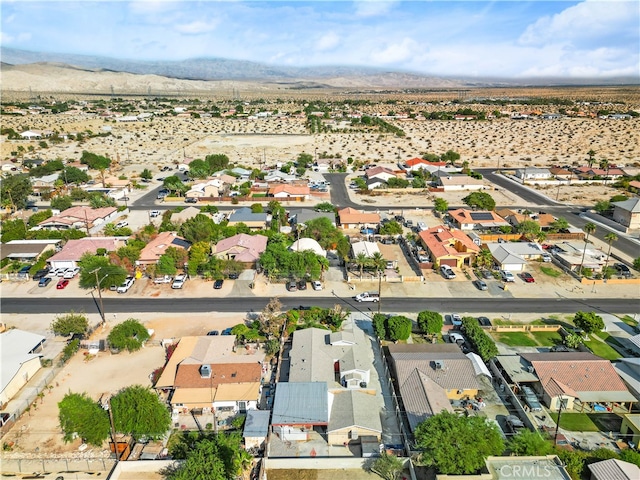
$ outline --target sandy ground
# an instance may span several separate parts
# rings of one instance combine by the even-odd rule
[[[598,158],[607,158],[616,163],[631,163],[640,161],[640,119],[625,121],[590,119],[566,119],[554,121],[535,120],[520,122],[505,119],[483,122],[427,121],[395,121],[407,133],[405,138],[375,133],[339,133],[308,135],[302,118],[269,118],[254,120],[239,119],[158,117],[149,122],[113,123],[97,118],[47,114],[26,116],[3,116],[3,126],[21,131],[28,129],[74,132],[90,130],[95,133],[103,133],[105,128],[111,128],[111,136],[89,139],[80,145],[73,140],[41,149],[36,141],[2,140],[0,157],[7,160],[20,144],[26,149],[34,148],[26,157],[78,159],[83,150],[108,155],[129,173],[182,161],[183,157],[198,158],[215,153],[226,153],[232,162],[258,167],[293,160],[302,152],[366,161],[377,161],[395,163],[419,156],[422,152],[443,153],[450,149],[458,151],[471,168],[486,167],[546,166],[552,163],[585,162],[587,150],[595,150]]]

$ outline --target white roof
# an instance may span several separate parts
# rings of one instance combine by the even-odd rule
[[[376,253],[381,253],[376,242],[360,241],[362,242],[356,242],[351,245],[353,252],[354,258],[358,256],[360,253],[364,253],[366,256],[371,258]]]
[[[22,364],[34,358],[43,356],[39,354],[32,354],[28,353],[45,340],[45,336],[17,329],[12,329],[8,331],[0,334],[0,361],[1,365],[0,386],[0,391],[4,391],[7,386],[13,379],[18,372]]]
[[[309,238],[301,238],[293,243],[289,248],[289,250],[294,251],[301,251],[310,250],[318,255],[322,256],[326,256],[326,252],[320,245],[316,240]]]
[[[493,378],[487,366],[482,360],[480,356],[472,352],[465,354],[471,361],[473,365],[476,375],[482,374],[488,376],[486,377]]]

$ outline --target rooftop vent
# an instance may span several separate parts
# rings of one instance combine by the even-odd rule
[[[435,360],[433,363],[433,368],[436,370],[442,370],[444,367],[444,361],[440,360]]]
[[[202,365],[199,370],[200,372],[201,378],[211,378],[211,369],[210,365]]]

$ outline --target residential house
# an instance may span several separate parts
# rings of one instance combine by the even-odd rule
[[[45,252],[58,249],[63,240],[58,239],[53,239],[49,240],[13,240],[2,244],[2,248],[0,250],[0,260],[4,260],[6,258],[13,260],[34,262]]]
[[[79,229],[88,230],[95,226],[106,224],[113,220],[118,214],[117,208],[113,207],[106,207],[94,209],[86,206],[76,206],[67,209],[56,215],[44,220],[38,224],[39,229],[58,230],[63,230],[75,228]]]
[[[452,220],[456,227],[462,230],[482,230],[495,229],[504,226],[509,226],[509,223],[493,211],[482,211],[480,210],[474,211],[461,208],[460,209],[452,210],[448,212],[452,219]]]
[[[376,179],[381,180],[387,182],[392,178],[398,178],[397,174],[392,170],[388,168],[380,166],[375,166],[377,167],[370,168],[366,170],[365,174],[366,180]]]
[[[514,227],[518,227],[523,221],[533,221],[539,224],[542,230],[548,230],[556,220],[554,216],[548,213],[528,214],[521,213],[507,208],[496,210],[496,213],[507,221],[511,225]]]
[[[619,202],[613,202],[612,205],[614,206],[613,217],[614,220],[624,226],[630,229],[640,229],[640,198],[632,198]]]
[[[222,258],[228,260],[234,260],[248,265],[253,267],[260,256],[266,249],[268,237],[261,235],[250,235],[242,233],[222,240],[212,247],[212,255],[218,258]]]
[[[20,136],[24,139],[29,140],[38,140],[42,139],[42,133],[38,131],[28,130],[24,132],[20,132]]]
[[[306,224],[308,221],[317,219],[318,218],[327,218],[331,223],[334,227],[336,224],[336,217],[335,213],[331,212],[321,212],[313,210],[308,209],[296,208],[292,208],[288,210],[288,215],[289,223],[295,228],[299,224]]]
[[[256,409],[260,394],[261,374],[264,357],[262,353],[235,353],[235,335],[219,335],[215,336],[192,336],[182,337],[154,386],[156,390],[163,392],[174,413],[182,414],[191,412],[207,414],[213,412],[244,412],[248,410]]]
[[[413,432],[417,425],[431,416],[443,411],[454,412],[450,401],[476,397],[481,387],[473,361],[463,353],[457,344],[395,344],[388,347],[396,382],[410,428]]]
[[[273,431],[283,442],[292,441],[306,441],[313,430],[326,431],[329,423],[329,398],[326,382],[278,382],[276,386],[274,398],[271,423]]]
[[[310,197],[310,187],[306,186],[300,186],[285,184],[278,184],[280,185],[270,186],[268,193],[269,195],[279,199],[299,199],[308,200]]]
[[[338,217],[341,228],[346,229],[375,228],[380,224],[380,215],[377,213],[362,212],[351,207],[347,207],[338,211]]]
[[[235,226],[241,223],[245,224],[250,230],[263,230],[266,228],[269,217],[267,213],[253,213],[250,207],[242,207],[232,212],[228,218],[228,226]]]
[[[598,404],[636,402],[636,398],[631,394],[622,380],[618,375],[610,361],[601,358],[589,352],[551,352],[547,353],[521,353],[520,355],[534,370],[539,382],[533,384],[534,389],[541,395],[544,403],[552,410],[557,410],[562,400],[565,409],[573,409],[577,402],[582,404],[580,410],[584,410],[584,404]]]
[[[270,410],[248,410],[246,413],[246,417],[243,432],[243,437],[245,449],[261,449],[263,446],[268,434],[270,418],[271,414]]]
[[[538,243],[532,242],[492,242],[486,244],[493,257],[495,263],[503,270],[520,272],[525,270],[528,261],[541,259],[544,251]]]
[[[249,180],[252,170],[245,169],[240,167],[236,167],[232,169],[229,172],[241,180]]]
[[[378,242],[362,241],[351,243],[351,248],[352,258],[357,258],[360,254],[364,254],[368,258],[373,258],[375,254],[379,254],[381,253],[377,243]]]
[[[41,195],[43,191],[52,191],[55,187],[55,183],[59,177],[59,171],[51,174],[40,177],[31,177],[31,181],[34,192],[37,195]]]
[[[405,171],[409,172],[419,170],[424,170],[432,173],[440,169],[444,169],[448,166],[446,162],[430,162],[424,159],[420,158],[412,158],[414,159],[407,160],[402,166]]]
[[[637,480],[640,476],[640,468],[635,464],[614,458],[605,460],[588,464],[588,468],[591,474],[590,480]]]
[[[149,241],[141,251],[139,258],[136,262],[136,265],[146,266],[147,265],[155,265],[161,256],[165,254],[168,248],[172,247],[188,251],[192,245],[182,237],[178,236],[176,232],[167,232],[160,232],[156,237]]]
[[[365,184],[366,182],[367,190],[371,190],[379,188],[387,188],[388,185],[386,181],[380,178],[375,177],[377,178],[366,179]]]
[[[625,383],[633,395],[640,400],[640,358],[634,357],[630,358],[622,358],[612,364],[616,372]],[[627,344],[631,343],[632,348],[640,353],[640,334],[629,337]]]
[[[586,166],[575,168],[575,171],[578,177],[583,180],[590,180],[596,177],[604,179],[605,178],[611,180],[616,180],[621,178],[625,175],[623,170],[619,168],[615,167],[611,167],[608,169],[597,168]]]
[[[68,240],[61,250],[47,260],[48,264],[54,269],[63,268],[76,268],[83,255],[87,253],[95,255],[101,249],[107,252],[111,252],[115,251],[119,248],[126,245],[126,237],[85,237],[85,238],[73,240]]]
[[[177,224],[182,224],[188,220],[193,218],[198,215],[210,216],[206,214],[203,214],[199,208],[190,206],[179,212],[172,212],[170,219],[172,223]]]
[[[219,197],[222,184],[219,179],[212,179],[205,182],[201,182],[193,185],[191,187],[185,194],[185,198],[198,198]]]
[[[448,265],[454,267],[460,267],[464,264],[471,265],[475,257],[480,252],[480,246],[474,243],[464,232],[443,227],[433,227],[418,233],[420,239],[425,249],[431,257],[431,261],[439,265]]]
[[[516,169],[515,176],[521,180],[525,181],[546,180],[550,179],[552,176],[552,174],[548,168],[524,167],[526,168]]]
[[[602,252],[583,242],[571,242],[565,241],[554,246],[555,250],[554,256],[560,263],[573,271],[577,271],[581,268],[588,268],[595,272],[600,272],[606,262],[606,253]]]
[[[290,183],[295,181],[298,177],[294,174],[288,174],[283,172],[279,170],[273,170],[266,172],[264,179],[265,182],[269,183],[273,182],[277,182]]]
[[[327,437],[329,445],[343,445],[353,443],[361,443],[361,437],[371,437],[379,444],[381,439],[382,428],[378,413],[380,407],[374,391],[368,391],[343,390],[329,392],[330,415],[327,430]]]
[[[571,171],[564,168],[558,167],[553,167],[549,169],[549,171],[554,178],[558,179],[556,180],[570,181],[574,175]]]
[[[623,436],[623,438],[627,443],[631,443],[636,446],[640,445],[640,414],[625,414],[622,418],[622,422],[620,428],[620,432]]]
[[[0,405],[1,409],[17,394],[38,371],[41,367],[42,347],[45,341],[45,336],[17,329],[11,329],[0,334]]]
[[[451,174],[446,176],[439,176],[436,181],[436,185],[442,187],[444,191],[482,190],[484,188],[484,184],[483,180],[474,178],[467,175],[459,175]]]

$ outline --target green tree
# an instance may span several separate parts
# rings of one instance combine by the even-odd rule
[[[462,199],[465,204],[473,208],[484,210],[494,210],[496,205],[495,201],[491,196],[491,195],[485,192],[474,192],[467,196]]]
[[[492,254],[490,250],[486,248],[482,248],[479,252],[476,257],[476,262],[479,267],[490,267],[493,263],[494,259]]]
[[[490,336],[485,333],[474,317],[463,317],[462,320],[464,331],[472,345],[477,352],[482,358],[486,362],[497,355],[498,351],[494,341]]]
[[[376,474],[385,480],[398,480],[403,470],[403,463],[401,459],[392,454],[388,454],[385,449],[378,458],[373,461],[370,467],[370,471]]]
[[[321,212],[326,212],[335,213],[336,209],[332,203],[328,202],[324,202],[320,203],[315,206],[315,210]]]
[[[180,196],[184,194],[188,189],[188,188],[177,175],[173,175],[165,178],[163,182],[163,186],[173,194]]]
[[[115,285],[119,285],[123,283],[128,273],[123,268],[111,263],[108,257],[93,255],[86,253],[81,257],[80,264],[80,269],[79,287],[85,289],[91,289],[97,287],[101,289]]]
[[[72,312],[61,316],[57,316],[50,326],[55,335],[62,336],[67,336],[75,334],[80,334],[84,335],[88,331],[89,323],[87,316],[84,314]]]
[[[383,314],[377,313],[373,315],[372,321],[374,330],[376,334],[379,338],[383,340],[387,338],[386,327],[387,316]]]
[[[140,385],[133,385],[123,389],[110,399],[115,429],[119,433],[131,435],[136,441],[142,437],[153,439],[158,439],[164,436],[170,428],[171,422],[171,416],[166,406],[154,391]]]
[[[550,454],[552,450],[552,445],[536,431],[537,432],[522,429],[508,441],[508,448],[513,454],[525,456],[544,456]]]
[[[437,197],[435,198],[434,199],[434,210],[439,213],[442,214],[447,212],[449,208],[448,202],[445,199]]]
[[[354,259],[355,264],[359,267],[360,273],[360,278],[364,277],[363,276],[364,268],[368,266],[371,262],[371,259],[363,252],[359,252]]]
[[[586,254],[586,250],[588,245],[588,241],[591,234],[593,234],[596,230],[596,226],[593,222],[589,222],[583,226],[583,230],[586,234],[585,240],[585,244],[581,261],[579,272],[582,276],[584,268],[584,259]]]
[[[577,349],[584,341],[583,337],[577,333],[571,332],[565,335],[563,340],[563,344],[570,348]]]
[[[49,209],[41,210],[35,213],[29,218],[28,223],[28,227],[34,227],[43,221],[53,216],[53,212]]]
[[[72,207],[72,201],[71,197],[67,196],[57,196],[53,198],[52,197],[50,205],[52,209],[63,211],[67,209]]]
[[[606,200],[602,200],[597,202],[594,206],[594,209],[597,213],[604,214],[612,210],[612,206],[610,201]]]
[[[460,159],[460,154],[452,150],[448,150],[448,151],[441,155],[440,159],[448,163],[453,163]]]
[[[566,219],[562,217],[558,217],[552,222],[550,226],[552,230],[556,232],[560,232],[565,231],[569,228],[569,224],[567,220]]]
[[[205,157],[205,161],[209,164],[210,168],[210,172],[213,173],[226,169],[229,165],[229,159],[226,155],[222,154],[212,154],[214,155],[209,155]]]
[[[592,149],[591,149],[587,152],[588,158],[587,160],[589,167],[592,167],[595,162],[595,158],[596,152]]]
[[[84,183],[89,180],[89,175],[85,172],[76,167],[70,166],[65,167],[61,174],[59,175],[59,179],[63,180],[65,185],[74,184],[79,185]]]
[[[485,457],[499,455],[504,451],[504,443],[496,424],[488,422],[487,418],[476,416],[466,417],[447,412],[442,412],[427,419],[417,426],[415,432],[416,446],[421,450],[420,461],[425,465],[435,467],[437,473],[462,475],[475,473],[485,466]]]
[[[105,185],[105,171],[111,167],[111,161],[108,157],[95,154],[85,151],[83,151],[81,158],[81,163],[87,164],[91,169],[97,170],[100,172],[103,188]]]
[[[29,179],[29,176],[25,174],[19,174],[17,175],[11,175],[5,178],[3,178],[0,184],[0,198],[3,206],[18,209],[26,209],[28,196],[33,192],[32,185]]]
[[[594,333],[603,330],[605,325],[603,319],[598,315],[593,312],[585,312],[579,311],[574,315],[574,319],[573,319],[575,326],[583,330],[588,334]]]
[[[299,167],[302,167],[306,169],[311,167],[313,164],[313,156],[310,154],[306,153],[302,152],[304,153],[299,154],[296,162]]]
[[[74,440],[76,433],[85,442],[100,447],[104,441],[109,437],[110,427],[108,413],[98,403],[93,400],[85,393],[80,394],[71,392],[66,394],[58,404],[59,413],[58,416],[60,426],[63,432],[63,438],[65,442],[70,442]]]
[[[640,257],[636,257],[633,261],[633,265],[634,269],[639,270],[640,270]]]
[[[177,271],[174,260],[173,258],[165,253],[159,257],[156,268],[156,272],[161,275],[175,275]]]
[[[204,241],[208,242],[213,239],[214,234],[219,228],[210,216],[202,214],[197,214],[197,215],[185,221],[179,228],[179,234],[191,243],[195,243]]]
[[[440,334],[444,324],[443,318],[441,314],[437,312],[433,311],[423,311],[418,314],[417,321],[419,329],[424,332],[431,335],[435,335]]]
[[[398,221],[392,220],[381,225],[379,231],[380,234],[385,235],[397,235],[402,234],[403,231],[402,226]]]
[[[152,173],[148,168],[144,168],[140,174],[140,177],[143,179],[147,180],[151,180],[153,177]]]
[[[517,225],[516,230],[526,238],[529,240],[535,239],[541,232],[541,228],[539,224],[533,220],[524,220]]]
[[[99,192],[93,192],[89,194],[89,203],[92,208],[114,207],[116,206],[116,202],[113,198],[108,196],[103,193]]]
[[[122,350],[127,350],[130,352],[138,351],[150,337],[148,330],[136,319],[130,318],[112,328],[107,338],[110,346]]]
[[[208,163],[201,159],[194,159],[189,165],[189,177],[191,178],[204,179],[208,177],[210,173],[210,167]]]
[[[391,316],[387,321],[387,327],[388,337],[393,341],[401,340],[402,341],[406,340],[410,337],[412,328],[412,323],[410,319],[404,316]]]
[[[252,213],[262,213],[264,212],[263,205],[260,203],[255,203],[250,206]]]

